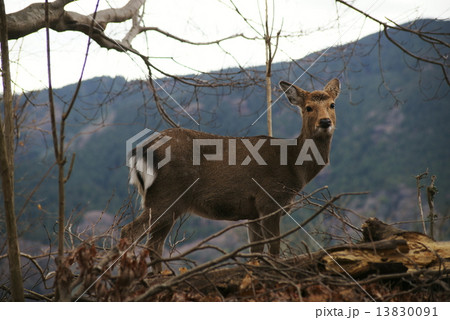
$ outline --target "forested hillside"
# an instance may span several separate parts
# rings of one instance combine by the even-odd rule
[[[437,66],[422,65],[403,55],[399,49],[382,37],[372,35],[350,45],[334,48],[321,58],[321,62],[309,68],[308,73],[325,80],[338,76],[342,83],[342,92],[337,104],[337,129],[334,136],[330,164],[305,191],[328,185],[331,193],[366,191],[370,193],[340,203],[366,217],[375,216],[388,222],[418,220],[417,195],[415,176],[427,170],[437,176],[436,185],[439,191],[435,199],[439,218],[449,214],[450,202],[450,150],[448,142],[450,128],[446,122],[450,117],[450,98],[448,86],[436,80]],[[67,134],[70,150],[76,154],[73,170],[67,186],[67,215],[73,217],[73,229],[99,218],[95,212],[105,211],[109,217],[125,211],[129,220],[139,202],[131,201],[131,207],[123,207],[133,190],[127,183],[128,170],[125,164],[125,141],[143,129],[162,130],[167,127],[160,117],[145,83],[140,81],[127,81],[123,78],[95,78],[83,82],[75,112],[71,116]],[[247,136],[266,133],[265,116],[251,126],[265,108],[264,87],[256,85],[251,88],[205,88],[193,97],[192,89],[173,80],[159,79],[161,83],[171,94],[201,125],[197,125],[173,103],[168,113],[183,127],[224,135]],[[18,208],[22,207],[31,191],[39,183],[53,163],[47,106],[47,92],[28,93],[34,102],[27,105],[27,125],[21,134],[16,159],[16,185]],[[51,171],[31,198],[20,217],[19,231],[27,239],[43,242],[54,232],[57,203],[56,171]],[[301,115],[282,96],[273,106],[274,137],[289,138],[297,136],[301,127]],[[294,62],[274,65],[273,84],[281,79],[293,82],[304,72],[297,65],[307,69],[318,55],[314,54]],[[224,224],[220,222],[204,222],[192,217],[184,226],[193,239],[205,236]],[[401,35],[396,38],[414,52],[431,49],[417,47],[412,36]],[[75,87],[69,86],[55,91],[57,104],[70,98]],[[300,77],[296,84],[307,90],[322,87],[317,81]],[[438,239],[450,239],[447,220],[438,225],[437,235]],[[450,32],[450,22],[439,22],[446,32]],[[408,229],[420,228],[419,223],[410,225]],[[274,88],[275,100],[282,93]],[[307,213],[296,213],[299,220]],[[254,73],[262,72],[263,68],[259,66]],[[374,46],[380,41],[380,51]]]

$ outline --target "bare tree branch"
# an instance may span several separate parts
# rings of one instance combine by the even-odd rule
[[[250,82],[246,79],[221,74],[217,76],[210,74],[206,77],[177,76],[163,71],[150,61],[150,58],[132,47],[132,41],[141,33],[154,31],[180,42],[195,45],[211,45],[216,44],[220,46],[221,42],[239,37],[253,40],[241,34],[237,34],[211,41],[201,42],[192,41],[172,34],[157,27],[144,27],[143,12],[145,0],[129,0],[126,5],[121,8],[111,8],[85,15],[75,12],[65,10],[65,6],[75,0],[57,0],[50,3],[35,3],[22,10],[7,15],[7,21],[10,27],[8,35],[10,39],[17,39],[46,27],[58,32],[69,31],[82,32],[92,39],[102,48],[111,49],[121,52],[127,52],[132,53],[140,57],[148,69],[148,74],[150,78],[153,70],[189,86],[204,87],[236,86],[245,86],[249,83],[253,83],[253,79],[249,76]],[[104,32],[109,23],[114,23],[128,21],[132,19],[132,26],[122,40],[112,38]],[[154,94],[156,106],[163,119],[173,127],[178,126],[170,117],[163,108],[151,79],[149,79],[149,86]],[[72,109],[74,103],[71,103],[66,114]]]
[[[241,37],[246,38],[242,33],[237,34],[233,35],[223,38],[211,41],[201,42],[196,42],[186,39],[179,37],[161,29],[157,27],[140,27],[140,28],[139,32],[154,31],[162,34],[168,37],[184,43],[195,45],[206,45],[217,44],[221,42],[235,38]]]
[[[450,79],[448,73],[449,64],[448,61],[448,55],[442,54],[434,45],[438,44],[446,47],[450,47],[450,44],[443,40],[436,37],[436,35],[441,35],[450,36],[447,34],[425,32],[422,30],[415,30],[410,28],[406,28],[390,21],[393,25],[384,22],[355,7],[347,2],[342,0],[334,0],[350,8],[363,15],[367,18],[377,23],[383,27],[383,32],[388,40],[406,54],[417,60],[436,65],[440,67],[446,83],[450,86]],[[415,54],[397,41],[389,34],[388,30],[397,30],[413,34],[421,38],[425,42],[433,45],[439,56],[439,58],[431,58]]]
[[[97,13],[94,21],[94,14],[84,15],[64,9],[65,5],[75,0],[59,0],[49,3],[49,10],[48,22],[51,29],[59,32],[68,31],[79,31],[89,36],[101,46],[108,49],[123,50],[118,41],[111,41],[109,37],[105,37],[104,31],[109,23],[124,22],[134,17],[146,0],[130,0],[126,5],[121,8],[113,8],[102,10]],[[10,39],[17,39],[23,37],[39,30],[46,26],[45,13],[45,7],[43,3],[34,3],[22,10],[7,15],[7,21],[9,28],[8,35]],[[91,31],[91,24],[94,24],[93,30]]]

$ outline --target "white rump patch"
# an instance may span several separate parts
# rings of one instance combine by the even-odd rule
[[[137,172],[135,166],[135,156],[133,156],[129,158],[129,165],[128,165],[130,169],[129,174],[129,184],[137,186],[139,185],[139,181],[137,176]]]
[[[136,161],[136,157],[132,156],[129,160],[130,173],[129,182],[132,185],[136,186],[141,197],[142,204],[144,203],[144,199],[146,190],[152,185],[157,175],[157,171],[153,169],[153,175],[147,173],[147,169],[146,164],[143,158],[141,158]],[[141,177],[143,181],[144,187],[142,186],[138,176],[138,172]]]

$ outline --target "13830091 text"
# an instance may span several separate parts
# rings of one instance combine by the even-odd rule
[[[361,316],[366,316],[371,315],[380,318],[405,317],[438,317],[438,312],[437,307],[415,306],[417,307],[409,306],[411,307],[399,306],[384,306],[380,307],[376,307],[376,311],[361,310],[367,308],[356,308],[352,307],[346,308],[328,308],[330,307],[316,308],[315,311],[315,319],[323,318],[322,319],[330,317],[340,317],[348,319],[353,319],[357,318]]]

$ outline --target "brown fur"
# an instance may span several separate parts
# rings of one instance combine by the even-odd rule
[[[316,102],[327,100],[331,97],[329,95],[322,92],[319,92],[315,91],[310,94],[310,100]]]

